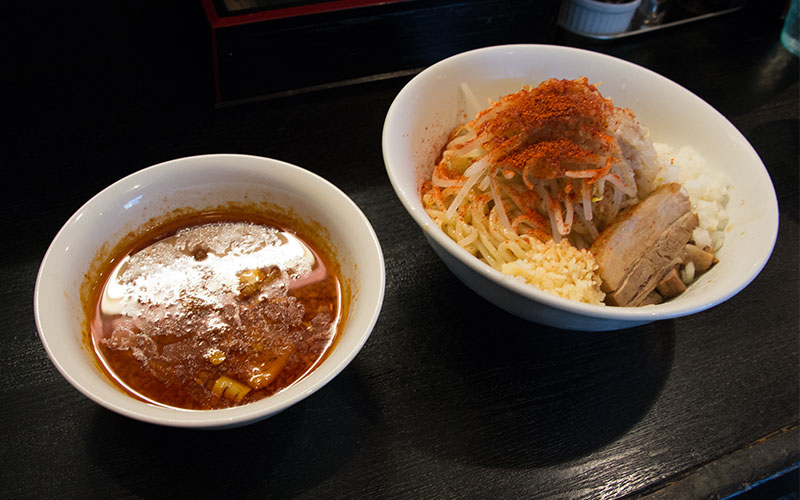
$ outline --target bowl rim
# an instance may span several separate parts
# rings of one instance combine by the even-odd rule
[[[254,155],[230,153],[217,153],[182,157],[158,163],[133,172],[110,184],[95,194],[71,215],[54,236],[41,261],[36,278],[33,297],[34,315],[38,336],[51,362],[65,379],[83,395],[106,409],[139,421],[171,427],[215,429],[245,425],[268,418],[294,405],[323,387],[345,369],[361,350],[373,331],[383,306],[386,279],[385,264],[382,248],[373,227],[361,209],[350,197],[334,184],[318,174],[285,161]],[[44,276],[57,246],[82,213],[117,189],[134,183],[138,179],[177,165],[199,162],[212,162],[192,168],[220,169],[230,165],[220,165],[219,160],[227,162],[262,163],[258,168],[289,170],[326,190],[339,199],[355,217],[354,223],[359,223],[369,239],[360,243],[371,247],[375,260],[373,264],[377,271],[372,286],[378,292],[364,303],[371,308],[365,311],[366,319],[357,335],[358,339],[347,354],[334,364],[322,365],[288,388],[272,396],[247,404],[224,409],[196,410],[157,406],[132,397],[115,387],[116,391],[125,396],[124,404],[118,404],[102,397],[75,378],[60,355],[49,340],[53,333],[44,332],[42,313],[42,291],[45,286]],[[320,378],[312,384],[303,382],[311,379]],[[194,185],[201,186],[208,183],[199,182]],[[96,367],[99,377],[105,377]],[[325,360],[330,363],[331,355]]]
[[[424,69],[404,85],[393,101],[385,117],[382,138],[383,157],[386,171],[396,195],[419,227],[449,254],[486,279],[523,297],[556,309],[586,317],[602,320],[641,322],[675,318],[703,311],[726,301],[748,286],[761,271],[771,256],[777,239],[779,214],[775,190],[765,166],[756,151],[736,127],[722,114],[698,96],[679,84],[647,68],[613,56],[585,49],[547,44],[506,44],[479,48],[463,52],[443,59]],[[485,54],[495,52],[514,57],[531,56],[545,51],[556,52],[565,56],[574,55],[596,58],[609,64],[623,65],[635,71],[643,72],[678,90],[715,115],[728,128],[730,133],[742,140],[759,164],[758,172],[768,180],[769,215],[773,226],[770,230],[771,238],[755,265],[732,287],[714,295],[713,300],[690,305],[669,301],[659,304],[640,307],[623,307],[587,304],[553,295],[496,270],[472,255],[445,234],[433,221],[423,209],[417,209],[410,200],[418,196],[418,185],[412,193],[406,192],[396,172],[394,138],[404,131],[395,130],[396,116],[401,113],[403,102],[416,90],[416,86],[443,68]]]

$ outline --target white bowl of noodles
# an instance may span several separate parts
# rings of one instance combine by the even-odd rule
[[[738,293],[758,275],[771,254],[776,239],[778,223],[777,203],[772,183],[760,158],[744,137],[724,116],[691,92],[656,73],[626,61],[580,49],[541,45],[511,45],[485,48],[459,54],[431,66],[412,79],[396,97],[385,119],[382,142],[385,166],[395,192],[441,260],[464,283],[492,303],[517,316],[544,325],[573,330],[604,331],[630,327],[658,320],[680,317],[713,307]],[[429,180],[454,129],[474,118],[475,102],[487,105],[528,85],[534,87],[551,78],[574,80],[584,77],[597,86],[604,97],[612,99],[615,107],[632,109],[636,119],[648,129],[653,142],[674,148],[673,157],[685,145],[702,157],[709,170],[728,178],[726,217],[720,226],[724,242],[716,255],[719,262],[689,285],[685,292],[659,304],[636,307],[622,307],[590,304],[555,296],[487,265],[448,236],[427,212],[421,198],[423,183]]]

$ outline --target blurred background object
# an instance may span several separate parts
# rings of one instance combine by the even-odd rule
[[[687,11],[695,15],[703,15],[726,10],[743,6],[747,2],[744,0],[676,0],[677,4]]]
[[[281,92],[298,92],[407,75],[457,53],[484,46],[488,38],[496,44],[521,43],[552,43],[559,3],[530,0],[343,0],[324,2],[277,0],[228,0],[201,0],[211,29],[213,66],[217,102],[233,102]]]
[[[559,23],[568,30],[578,33],[606,35],[626,31],[641,0],[618,1],[604,0],[564,0],[559,17]]]
[[[663,21],[667,6],[672,0],[642,0],[642,1],[637,11],[637,15],[641,25],[648,26],[659,25]]]
[[[798,6],[798,0],[791,0],[788,11],[785,18],[781,36],[781,41],[784,47],[796,56],[800,56],[800,9]]]
[[[638,2],[587,0],[563,0],[559,18],[559,25],[571,32],[584,37],[599,39],[610,39],[621,38],[701,20],[736,11],[745,6],[747,0],[642,0]],[[772,9],[771,3],[765,3],[763,8]],[[632,15],[627,9],[633,9]]]

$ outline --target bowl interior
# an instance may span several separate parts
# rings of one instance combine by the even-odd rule
[[[595,317],[638,320],[673,317],[701,310],[722,302],[739,291],[755,277],[769,258],[776,238],[778,215],[774,188],[760,158],[747,141],[728,120],[704,101],[681,86],[649,70],[619,59],[580,49],[541,45],[513,45],[480,49],[455,56],[435,64],[410,81],[393,102],[385,121],[383,138],[384,158],[392,185],[407,210],[428,235],[472,270],[536,301],[573,312]],[[623,308],[586,305],[555,297],[520,283],[491,269],[467,253],[440,231],[423,210],[419,195],[420,183],[429,176],[451,130],[472,117],[472,111],[459,85],[466,84],[482,106],[504,95],[520,90],[523,85],[535,85],[548,78],[574,79],[583,76],[599,86],[599,90],[617,106],[630,108],[642,124],[649,129],[653,141],[676,147],[690,145],[714,168],[727,174],[733,183],[728,210],[731,222],[724,246],[719,253],[720,263],[706,273],[681,296],[659,305],[645,308]]]
[[[96,195],[72,216],[57,235],[44,258],[37,279],[34,302],[37,325],[42,341],[56,367],[73,385],[90,398],[115,411],[140,420],[179,426],[214,427],[237,425],[274,414],[314,392],[332,378],[351,361],[368,337],[380,311],[384,287],[383,259],[379,243],[366,217],[346,195],[324,179],[298,167],[271,159],[238,155],[209,155],[171,161],[142,170],[119,181]],[[116,242],[151,219],[180,208],[212,208],[229,202],[246,203],[267,203],[288,209],[303,221],[316,223],[326,230],[351,298],[349,313],[338,343],[323,364],[295,385],[271,397],[243,406],[221,410],[189,411],[159,407],[133,399],[114,387],[98,369],[89,348],[84,344],[82,328],[83,316],[79,291],[85,274],[99,250]]]

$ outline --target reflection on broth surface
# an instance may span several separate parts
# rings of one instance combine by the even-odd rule
[[[190,409],[216,409],[248,403],[275,394],[311,372],[324,358],[333,344],[341,322],[341,284],[332,260],[296,233],[266,220],[214,212],[183,219],[150,232],[113,259],[116,263],[103,284],[96,290],[90,327],[92,345],[106,371],[131,394],[155,404]]]

